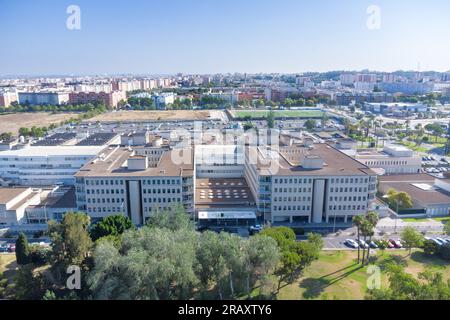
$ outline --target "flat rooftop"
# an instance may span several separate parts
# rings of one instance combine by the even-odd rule
[[[309,176],[313,175],[322,176],[342,176],[357,175],[361,176],[376,175],[370,168],[344,153],[327,144],[322,143],[312,145],[312,147],[306,147],[296,148],[298,152],[298,163],[302,163],[303,158],[313,156],[322,158],[324,163],[323,168],[315,169],[308,169],[304,168],[300,165],[296,165],[290,162],[280,153],[276,156],[277,151],[273,151],[268,157],[260,148],[256,149],[258,153],[258,163],[257,167],[261,174],[264,175]],[[269,157],[273,158],[272,166],[269,162]],[[282,153],[288,153],[288,150]],[[255,148],[254,150],[249,152],[255,152]],[[278,160],[278,166],[276,163]]]
[[[37,157],[60,156],[66,156],[64,155],[74,156],[78,155],[82,156],[86,156],[95,155],[104,149],[104,146],[30,146],[22,149],[12,150],[0,151],[0,157],[12,156],[23,157]]]
[[[195,196],[196,208],[200,208],[204,209],[211,208],[224,208],[232,206],[237,206],[241,205],[246,207],[255,206],[255,201],[250,189],[247,184],[244,178],[232,178],[228,179],[220,178],[207,179],[197,178],[196,181]]]
[[[415,200],[425,205],[430,204],[446,204],[450,203],[450,193],[442,189],[435,187],[434,183],[437,178],[424,173],[422,174],[406,174],[398,175],[380,176],[378,177],[379,183],[379,188],[384,194],[391,188],[400,191],[407,192],[411,197],[413,201]]]
[[[127,148],[115,146],[106,149],[101,158],[97,158],[84,165],[75,175],[75,177],[147,177],[158,176],[162,177],[167,176],[193,176],[193,152],[191,149],[178,150],[169,150],[164,152],[159,161],[156,167],[149,167],[144,170],[128,170],[128,159],[134,155],[133,151]],[[190,164],[180,164],[176,163],[176,160],[180,159],[184,154],[189,152],[191,150],[191,153],[186,155],[190,158]]]

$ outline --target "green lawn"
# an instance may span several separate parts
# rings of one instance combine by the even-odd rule
[[[0,273],[3,273],[7,279],[8,278],[11,282],[14,277],[16,270],[17,267],[15,254],[0,254]]]
[[[450,217],[439,217],[435,218],[432,218],[433,220],[444,223],[444,224],[448,222],[450,222]]]
[[[429,218],[403,218],[401,219],[405,222],[425,222],[429,221]]]
[[[437,217],[433,218],[403,218],[401,219],[405,222],[425,222],[430,221],[430,219],[440,222],[445,223],[449,221],[450,221],[450,217]]]
[[[297,281],[292,284],[283,287],[276,298],[284,300],[321,299],[338,299],[342,300],[357,299],[363,299],[366,291],[366,283],[370,275],[367,271],[367,267],[362,268],[356,263],[357,251],[323,251],[319,259],[306,269],[303,276]],[[377,254],[376,259],[372,263],[379,266],[381,270],[381,286],[384,287],[388,285],[388,278],[383,272],[383,268],[388,262],[392,262],[403,265],[406,272],[416,275],[426,269],[442,272],[445,279],[450,279],[450,266],[449,262],[435,257],[428,257],[421,251],[414,251],[410,257],[405,250],[393,250]]]
[[[316,110],[275,110],[275,118],[291,117],[304,118],[320,118],[323,116],[324,112]],[[268,110],[234,110],[233,113],[237,118],[243,118],[247,117],[256,118],[262,118],[267,116],[269,112]]]

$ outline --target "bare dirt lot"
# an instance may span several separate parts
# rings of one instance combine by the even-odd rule
[[[20,127],[25,127],[30,128],[34,126],[40,127],[47,126],[51,124],[58,124],[62,121],[64,121],[77,116],[76,114],[68,113],[57,113],[55,114],[43,112],[39,112],[35,113],[20,113],[8,114],[0,115],[0,133],[7,132],[11,132],[16,135]]]
[[[95,121],[109,122],[128,121],[135,121],[158,120],[200,120],[215,119],[220,118],[219,113],[222,111],[196,110],[171,110],[167,111],[120,111],[107,113],[99,115],[93,118],[89,119],[90,122]]]

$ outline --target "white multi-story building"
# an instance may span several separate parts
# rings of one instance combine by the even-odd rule
[[[104,146],[33,146],[25,145],[18,149],[0,151],[0,178],[15,184],[24,185],[43,186],[55,184],[62,184],[73,185],[75,181],[74,175],[80,168],[104,149]]]
[[[406,147],[399,145],[386,145],[381,152],[374,149],[358,150],[354,155],[355,159],[367,166],[373,169],[381,169],[381,174],[405,174],[420,173],[422,165],[421,157]]]
[[[279,150],[272,150],[258,147],[250,150],[247,156],[259,160],[255,164],[247,160],[245,176],[256,200],[258,212],[263,215],[265,220],[275,222],[279,221],[319,223],[328,222],[332,219],[348,222],[353,216],[366,213],[371,202],[375,198],[376,186],[376,174],[366,166],[326,144],[310,144],[306,145],[293,145],[284,147]]]
[[[69,100],[69,93],[65,92],[18,92],[18,98],[19,104],[24,105],[57,105],[66,104]]]
[[[194,198],[194,170],[192,158],[192,153],[191,149],[164,152],[157,164],[153,166],[149,165],[147,155],[138,155],[129,147],[116,146],[108,150],[104,156],[97,158],[83,167],[75,176],[76,184],[77,205],[79,210],[83,210],[95,220],[114,214],[123,214],[127,216],[137,225],[141,225],[150,217],[153,210],[170,210],[176,203],[182,203],[189,214],[193,214]],[[176,164],[173,159],[178,157],[175,152],[186,153],[187,157],[191,157],[187,164]]]

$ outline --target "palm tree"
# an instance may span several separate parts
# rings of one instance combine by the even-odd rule
[[[364,219],[363,216],[359,215],[353,217],[353,223],[356,227],[357,229],[358,247],[358,264],[360,261],[360,229],[362,225]]]
[[[373,226],[364,216],[362,219],[361,230],[361,234],[364,238],[364,243],[367,244],[367,242],[366,240],[369,235],[371,237],[373,234]],[[366,246],[363,246],[362,261],[362,265],[364,265],[366,256],[365,255],[366,250]],[[370,248],[370,246],[367,247]]]
[[[374,235],[374,230],[379,220],[379,217],[377,213],[372,211],[367,214],[366,219],[371,225],[372,227],[368,235],[369,237],[369,245],[372,240],[372,236]],[[367,253],[367,262],[369,261],[370,253],[370,244]]]

